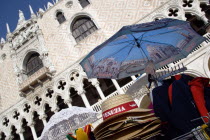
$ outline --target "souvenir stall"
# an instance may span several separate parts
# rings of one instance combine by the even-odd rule
[[[137,107],[131,100],[126,102],[127,101],[118,104],[117,102],[130,97],[123,97],[127,95],[120,95],[112,97],[112,99],[108,99],[102,103],[102,112],[104,121],[95,128],[94,132],[96,139],[101,140],[114,139],[120,139],[124,140],[129,139],[158,139],[162,140],[179,139],[199,139],[204,140],[209,139],[209,99],[209,79],[202,77],[197,78],[182,74],[177,75],[175,74],[185,70],[185,67],[179,68],[174,72],[168,72],[167,74],[157,77],[156,70],[168,64],[186,57],[201,43],[206,39],[201,36],[192,29],[189,22],[175,19],[169,19],[167,18],[147,23],[125,26],[122,28],[115,34],[88,54],[80,63],[89,78],[98,78],[119,79],[133,75],[146,73],[146,80],[138,83],[150,83],[141,91],[148,90],[149,94],[145,98],[146,102],[140,106],[146,109],[142,109],[135,111]],[[116,106],[111,104],[116,102]],[[153,82],[154,86],[152,88],[151,86]],[[136,108],[132,108],[131,106],[135,106]],[[151,107],[151,111],[147,109]]]
[[[95,113],[90,110],[81,111],[87,115],[79,116],[78,127],[73,129],[69,122],[70,132],[65,131],[65,137],[71,140],[132,140],[161,140],[182,139],[186,140],[190,139],[205,140],[209,140],[210,132],[209,122],[210,100],[210,87],[208,78],[200,77],[194,77],[184,74],[177,74],[187,69],[183,66],[177,66],[179,67],[160,75],[158,69],[170,63],[186,57],[194,49],[206,39],[196,33],[191,27],[189,22],[180,20],[167,18],[147,23],[125,26],[103,43],[90,52],[80,63],[86,73],[88,78],[120,79],[134,75],[146,73],[145,78],[141,75],[125,94],[120,94],[105,100],[101,103],[103,121],[95,128],[91,129],[91,125],[86,125],[93,122]],[[53,125],[53,127],[49,127],[50,133],[44,129],[42,137],[49,138],[48,133],[55,137],[57,133],[54,128],[58,129],[58,125]],[[143,94],[144,96],[139,107],[134,100]],[[137,89],[133,86],[139,87],[141,90],[140,94],[136,94],[132,90]],[[63,126],[58,132],[64,132]],[[53,124],[61,123],[53,121]],[[88,119],[89,114],[92,118]],[[71,112],[69,117],[72,118]],[[81,124],[86,119],[85,123]]]

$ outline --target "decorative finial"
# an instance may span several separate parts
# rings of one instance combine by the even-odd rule
[[[30,13],[33,14],[34,14],[33,10],[31,6],[32,5],[29,5]]]
[[[54,5],[50,2],[48,2],[47,5],[47,9],[48,9]]]
[[[3,44],[5,43],[5,39],[3,38],[1,38],[1,42],[0,43]]]
[[[19,11],[19,18],[18,23],[16,29],[23,25],[26,21],[25,22],[25,18],[23,13],[20,9]]]
[[[20,9],[19,12],[19,20],[20,22],[25,21],[25,18],[23,13]]]
[[[7,33],[11,33],[10,30],[8,23],[6,23]]]
[[[29,7],[31,15],[31,18],[33,18],[37,16],[35,15],[33,10],[30,4]]]

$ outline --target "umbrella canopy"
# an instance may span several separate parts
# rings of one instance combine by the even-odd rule
[[[65,139],[67,134],[70,133],[72,133],[73,134],[75,130],[88,124],[96,121],[97,119],[97,112],[87,108],[81,107],[72,106],[72,107],[65,109],[63,109],[52,116],[46,126],[45,126],[40,138],[40,140],[63,140]]]
[[[175,19],[170,19],[166,18],[168,19],[164,19],[152,22],[122,27],[119,31],[106,41],[98,46],[87,55],[80,63],[89,78],[97,78],[118,79],[126,77],[137,74],[143,73],[145,68],[148,63],[152,61],[157,69],[167,64],[185,57],[198,45],[205,40],[205,38],[196,33],[191,27],[189,22]]]

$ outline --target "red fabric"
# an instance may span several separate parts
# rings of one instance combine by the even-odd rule
[[[192,95],[198,110],[201,116],[209,116],[207,115],[208,111],[205,106],[204,91],[204,87],[208,87],[209,85],[209,80],[210,80],[209,78],[197,77],[198,78],[194,78],[192,81],[188,83],[190,87],[190,89],[192,93]],[[205,117],[204,120],[207,124],[208,120],[207,117],[206,119]]]
[[[90,138],[91,126],[89,123],[88,126],[87,124],[84,128],[84,132],[88,135],[89,140]]]
[[[168,95],[170,104],[172,104],[172,84],[171,84],[168,89]],[[174,78],[175,76],[175,80],[179,80],[181,77],[181,75],[175,75]]]

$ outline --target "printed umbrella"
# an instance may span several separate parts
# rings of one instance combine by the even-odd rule
[[[81,107],[72,106],[72,107],[65,109],[63,109],[52,116],[49,121],[44,128],[44,129],[41,135],[40,140],[63,140],[65,139],[67,134],[70,133],[74,134],[74,132],[75,130],[88,124],[91,123],[95,122],[97,119],[97,112],[87,108]]]
[[[164,19],[152,22],[134,25],[126,26],[122,27],[119,31],[106,41],[98,46],[87,55],[80,63],[89,78],[97,78],[118,79],[130,76],[132,75],[144,73],[145,68],[149,62],[153,62],[153,63],[157,69],[167,64],[185,57],[198,45],[205,40],[205,38],[196,33],[191,27],[189,22],[175,19]]]

